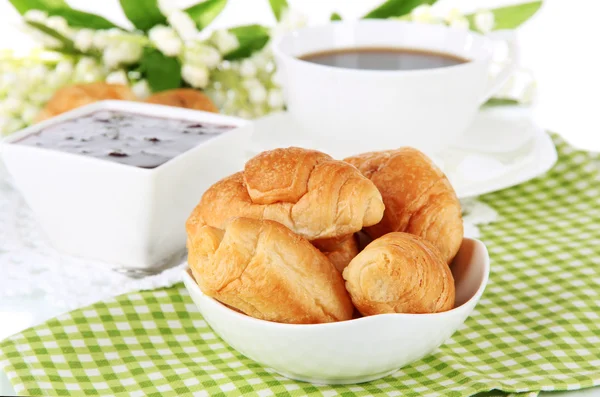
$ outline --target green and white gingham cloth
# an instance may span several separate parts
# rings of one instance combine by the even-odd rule
[[[0,344],[0,364],[18,393],[37,396],[229,396],[248,395],[263,396],[363,396],[381,394],[392,396],[466,396],[493,389],[535,396],[539,390],[570,390],[600,385],[600,177],[589,153],[576,151],[555,136],[560,161],[547,175],[519,186],[481,198],[499,212],[500,220],[482,228],[482,239],[488,246],[492,261],[491,280],[476,310],[452,339],[431,355],[383,379],[359,385],[319,386],[289,380],[239,354],[213,333],[195,307],[181,284],[165,289],[128,294],[69,313],[9,338]]]

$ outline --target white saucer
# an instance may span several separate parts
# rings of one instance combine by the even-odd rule
[[[425,150],[444,171],[452,183],[460,199],[475,196],[496,191],[522,183],[543,174],[549,170],[557,160],[557,154],[552,140],[548,134],[531,120],[529,110],[520,107],[505,106],[481,109],[470,129],[466,131],[461,141],[442,152],[432,153]],[[305,137],[301,129],[287,113],[276,113],[255,121],[255,131],[249,157],[262,151],[280,147],[296,146],[321,150],[338,159],[362,152],[360,142],[320,142],[312,141]],[[363,139],[369,139],[368,131]]]

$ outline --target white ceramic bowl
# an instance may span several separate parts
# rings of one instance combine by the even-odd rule
[[[184,282],[193,300],[208,323],[218,335],[242,354],[268,367],[289,378],[313,383],[344,384],[365,382],[386,376],[430,353],[442,344],[461,326],[477,304],[487,284],[489,272],[489,256],[485,246],[481,241],[465,238],[452,267],[456,289],[456,308],[446,312],[433,314],[388,314],[366,317],[342,322],[313,325],[296,325],[275,323],[253,318],[230,309],[213,299],[204,295],[190,274],[185,272]]]
[[[112,266],[147,272],[155,271],[179,261],[185,251],[185,221],[203,193],[214,182],[242,168],[252,132],[252,124],[244,120],[211,113],[165,106],[123,101],[103,101],[76,109],[25,129],[4,140],[0,147],[7,170],[54,246],[69,254],[107,262]],[[200,122],[233,125],[238,127],[208,140],[154,169],[145,169],[91,157],[13,143],[50,125],[101,110],[114,110]]]

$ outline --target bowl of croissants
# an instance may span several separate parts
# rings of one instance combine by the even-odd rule
[[[240,353],[289,378],[315,383],[342,384],[366,382],[386,376],[430,353],[451,337],[474,309],[485,288],[489,272],[489,257],[485,246],[480,241],[464,238],[460,204],[455,192],[443,173],[426,155],[412,148],[360,154],[340,161],[318,151],[291,147],[262,152],[249,160],[243,170],[217,182],[206,191],[186,223],[189,268],[184,275],[185,285],[204,318],[216,333]]]

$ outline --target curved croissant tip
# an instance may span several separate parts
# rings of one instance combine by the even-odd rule
[[[372,226],[378,224],[382,220],[385,208],[383,201],[380,195],[371,198],[367,203],[363,218],[363,226],[367,227]]]

